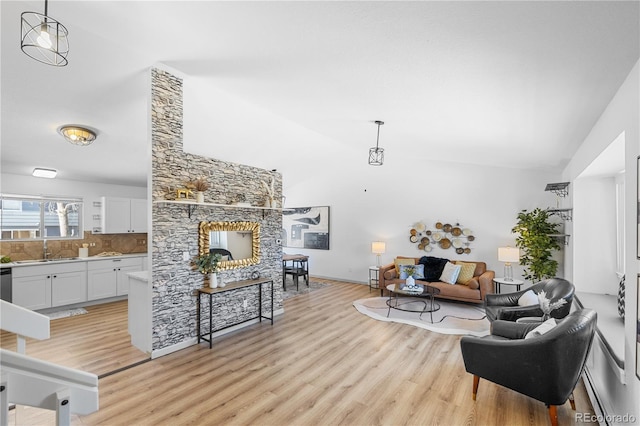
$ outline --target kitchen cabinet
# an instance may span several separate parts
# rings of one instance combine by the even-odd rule
[[[102,197],[101,202],[101,233],[107,234],[120,233],[146,233],[148,229],[147,220],[147,200],[143,199],[136,199],[113,197]]]
[[[43,309],[77,303],[85,302],[87,298],[87,266],[85,262],[38,265],[18,268],[14,268],[12,285],[13,303],[33,310]]]
[[[91,261],[88,265],[88,300],[93,300],[129,294],[128,293],[129,287],[127,274],[130,272],[137,272],[143,270],[143,257],[135,257],[131,258],[119,258]]]

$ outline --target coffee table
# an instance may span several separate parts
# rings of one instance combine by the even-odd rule
[[[387,316],[388,317],[391,309],[394,309],[409,312],[420,312],[420,319],[425,312],[429,312],[431,323],[433,323],[433,312],[440,310],[440,304],[434,301],[434,296],[441,293],[438,288],[420,284],[417,284],[413,287],[408,287],[405,283],[394,284],[386,286],[389,293],[389,298],[386,303],[389,308]],[[422,309],[417,309],[413,306],[417,302]],[[414,300],[407,300],[409,298]]]

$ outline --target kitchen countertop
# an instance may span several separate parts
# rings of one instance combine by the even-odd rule
[[[149,271],[139,271],[137,272],[132,272],[127,274],[129,277],[135,279],[139,281],[148,282],[149,280]]]
[[[0,268],[16,268],[20,267],[29,266],[51,264],[67,263],[78,262],[113,259],[120,258],[143,257],[147,256],[149,253],[130,253],[132,254],[127,254],[112,256],[100,256],[80,257],[76,257],[71,259],[59,260],[55,260],[48,262],[35,262],[18,261],[22,263],[13,262],[5,263],[0,264]]]

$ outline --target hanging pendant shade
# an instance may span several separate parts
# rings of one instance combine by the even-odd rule
[[[48,0],[45,0],[45,7],[44,14],[33,12],[23,12],[21,15],[21,48],[24,53],[30,57],[38,61],[49,65],[61,67],[68,64],[67,56],[69,51],[68,36],[68,31],[64,25],[47,15],[48,11]]]
[[[381,121],[375,121],[375,124],[377,124],[378,128],[377,134],[376,147],[369,149],[369,157],[368,161],[369,165],[379,166],[383,165],[384,159],[384,149],[379,147],[379,140],[380,126],[385,123]]]

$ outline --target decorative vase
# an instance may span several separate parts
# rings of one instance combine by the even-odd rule
[[[412,276],[408,276],[405,282],[407,286],[413,287],[415,285],[415,281],[413,277]]]
[[[199,203],[204,203],[204,192],[200,191],[199,191],[197,192],[196,193],[196,202]]]
[[[212,288],[217,288],[218,286],[217,273],[210,273],[209,276],[209,287]]]

